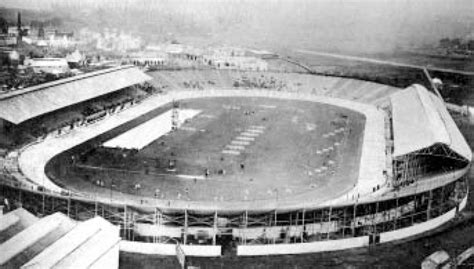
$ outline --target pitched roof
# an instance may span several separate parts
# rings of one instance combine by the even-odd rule
[[[84,74],[43,84],[16,91],[8,94],[0,95],[0,118],[16,124],[41,115],[81,102],[139,83],[152,79],[135,67],[131,66],[122,66]]]
[[[456,153],[470,161],[472,158],[472,153],[470,148],[446,108],[442,100],[422,86],[415,84],[402,91],[397,92],[390,96],[392,108],[392,114],[394,138],[394,157],[398,157],[407,154],[432,146],[439,143],[446,145]]]

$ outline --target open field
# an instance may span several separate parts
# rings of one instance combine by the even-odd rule
[[[208,98],[180,102],[180,109],[189,109],[201,111],[197,116],[187,121],[176,131],[163,136],[138,151],[103,147],[101,143],[133,127],[129,125],[102,136],[92,143],[98,147],[72,152],[76,159],[75,165],[68,164],[57,177],[60,184],[90,192],[108,193],[111,188],[117,191],[162,199],[201,200],[223,200],[228,201],[270,199],[293,199],[294,195],[310,191],[321,198],[330,199],[340,190],[352,187],[357,178],[364,122],[364,116],[349,110],[322,104],[257,98]],[[159,108],[154,116],[143,117],[152,118],[170,108]],[[72,157],[54,159],[67,163]],[[138,118],[136,126],[147,120]],[[96,184],[98,180],[103,180],[103,187]],[[170,170],[170,160],[174,166]]]

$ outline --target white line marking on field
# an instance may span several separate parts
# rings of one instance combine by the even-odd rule
[[[255,137],[239,136],[234,139],[238,140],[249,141],[254,141],[255,139]]]
[[[233,150],[244,150],[245,148],[244,146],[238,145],[226,145],[226,148]]]
[[[200,175],[177,175],[175,176],[180,178],[187,179],[191,179],[204,180],[205,178],[204,176]]]
[[[260,129],[247,129],[246,131],[248,132],[262,134],[264,131]]]
[[[245,145],[250,145],[250,142],[248,141],[244,141],[234,140],[230,142],[232,143],[230,144],[238,145],[242,145],[247,146]]]
[[[194,132],[198,130],[197,129],[193,127],[187,127],[184,126],[179,128],[181,130]]]
[[[261,134],[257,133],[243,132],[242,131],[241,136],[255,137],[257,137]]]
[[[240,152],[239,151],[231,150],[223,150],[222,152],[223,154],[236,155],[240,155]]]

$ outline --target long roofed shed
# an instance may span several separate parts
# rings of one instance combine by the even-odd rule
[[[106,94],[137,84],[150,80],[152,78],[133,66],[121,66],[83,74],[76,76],[47,83],[12,92],[7,94],[0,95],[0,118],[15,124],[19,124],[25,121],[38,116]]]

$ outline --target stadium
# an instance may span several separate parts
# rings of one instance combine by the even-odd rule
[[[278,255],[323,252],[365,247],[420,236],[453,220],[466,206],[468,191],[467,175],[473,154],[450,115],[442,99],[422,86],[416,84],[404,89],[356,79],[311,74],[204,69],[162,70],[145,73],[133,66],[122,66],[84,74],[20,90],[0,96],[0,123],[3,145],[1,193],[11,207],[22,207],[42,217],[60,211],[72,219],[83,221],[99,216],[120,227],[120,252],[175,256],[177,244],[187,256],[205,257]]]

